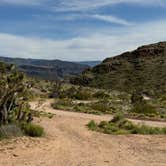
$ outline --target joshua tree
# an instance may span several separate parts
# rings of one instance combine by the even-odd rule
[[[27,89],[26,88],[27,86],[25,82],[24,81],[24,75],[21,73],[17,72],[14,66],[12,65],[5,65],[4,63],[0,63],[0,125],[9,123],[13,121],[14,121],[26,120],[28,114],[27,109],[28,111],[28,105],[25,98]]]

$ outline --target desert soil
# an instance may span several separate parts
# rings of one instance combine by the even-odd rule
[[[43,138],[29,138],[27,137],[11,139],[12,140],[4,140],[0,142],[0,166],[166,166],[166,136],[153,136],[131,135],[113,136],[115,135],[107,135],[100,133],[89,131],[85,125],[91,120],[101,121],[102,120],[109,120],[113,117],[107,115],[103,116],[92,115],[77,113],[67,112],[60,110],[55,110],[50,107],[50,101],[46,101],[42,103],[34,102],[31,103],[32,108],[42,111],[50,112],[57,114],[52,119],[44,118],[34,120],[44,127],[46,133]],[[144,123],[149,125],[156,126],[166,126],[166,123],[158,122],[144,121]],[[132,120],[136,123],[140,123],[142,121]]]

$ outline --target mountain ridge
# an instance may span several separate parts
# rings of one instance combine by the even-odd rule
[[[115,90],[124,91],[132,91],[136,90],[140,91],[144,91],[151,94],[162,93],[166,93],[166,42],[160,42],[158,43],[152,44],[139,47],[135,50],[130,52],[126,52],[114,57],[107,58],[100,64],[94,67],[83,72],[80,76],[75,78],[71,80],[72,83],[87,86],[97,87]]]
[[[77,75],[79,74],[90,66],[86,65],[73,62],[58,60],[52,60],[36,59],[26,58],[28,59],[20,58],[1,57],[0,56],[0,61],[10,64],[15,64],[18,68],[19,70],[24,72],[29,76],[41,78],[43,79],[54,80],[58,78],[63,78],[67,76],[76,75]]]

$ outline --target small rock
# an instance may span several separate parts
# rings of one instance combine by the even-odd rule
[[[17,154],[13,154],[13,157],[18,157],[18,155]]]
[[[105,163],[109,163],[109,161],[104,161]]]

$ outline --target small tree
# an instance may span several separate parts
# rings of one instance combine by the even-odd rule
[[[55,80],[57,81],[53,81],[53,86],[51,87],[53,87],[51,91],[50,96],[51,98],[55,98],[59,97],[62,90],[62,86],[63,82],[59,80]]]
[[[21,73],[17,72],[17,71],[13,65],[5,65],[4,63],[0,63],[0,125],[7,124],[14,121],[24,121],[29,119],[29,105],[27,104],[25,96],[26,96],[27,90],[27,86],[28,86],[24,81],[24,75]]]
[[[143,97],[141,93],[137,91],[134,91],[132,94],[131,98],[131,102],[132,104],[141,103],[143,102]]]

